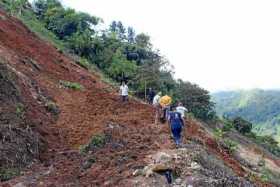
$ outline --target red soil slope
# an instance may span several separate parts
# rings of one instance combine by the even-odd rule
[[[101,82],[99,77],[78,66],[71,60],[58,52],[54,47],[38,38],[16,19],[8,17],[1,11],[0,16],[6,19],[0,19],[0,56],[6,60],[18,73],[22,78],[27,77],[36,83],[36,86],[45,91],[59,107],[61,112],[58,119],[48,123],[42,123],[38,127],[44,139],[48,144],[48,148],[41,156],[42,163],[35,164],[25,172],[24,176],[7,183],[7,186],[23,181],[28,181],[30,186],[125,186],[130,186],[125,183],[125,179],[132,177],[132,173],[135,169],[145,166],[145,156],[161,149],[168,149],[173,147],[167,126],[157,126],[153,124],[153,109],[148,105],[140,103],[132,99],[129,103],[124,104],[120,102],[116,92],[107,85]],[[79,153],[78,148],[89,141],[92,136],[101,133],[109,134],[111,141],[103,148],[96,151],[94,155],[95,162],[94,167],[84,171],[81,166],[85,159]],[[238,163],[227,154],[220,151],[213,141],[194,121],[188,129],[188,136],[198,137],[205,142],[210,151],[218,155],[240,176],[244,176],[245,172]],[[61,88],[59,80],[77,82],[84,86],[84,90],[78,91]],[[42,111],[38,113],[38,104],[30,104],[30,117],[34,119],[41,119]],[[33,63],[23,63],[22,59],[32,59]]]

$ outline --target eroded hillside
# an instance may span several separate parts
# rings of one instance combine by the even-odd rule
[[[2,141],[0,145],[1,152],[0,165],[6,171],[13,167],[23,169],[17,178],[2,183],[2,186],[141,186],[169,186],[164,175],[169,170],[175,179],[171,181],[173,186],[185,186],[191,183],[195,186],[275,186],[271,182],[263,180],[258,176],[258,172],[253,173],[252,169],[241,162],[245,158],[237,159],[217,143],[210,130],[205,125],[193,119],[189,119],[184,134],[184,147],[176,150],[171,138],[167,124],[161,125],[153,125],[153,108],[147,104],[138,101],[132,98],[128,103],[121,103],[116,90],[110,86],[102,82],[98,76],[91,73],[77,65],[69,58],[58,52],[56,48],[38,38],[16,19],[7,16],[4,12],[0,12],[0,88],[1,111],[0,118],[1,137]],[[264,156],[277,170],[279,163],[275,158]],[[255,152],[249,149],[250,154]]]

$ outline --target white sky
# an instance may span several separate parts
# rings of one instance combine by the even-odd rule
[[[83,11],[102,18],[107,25],[113,20],[121,20],[125,26],[133,26],[138,33],[143,32],[149,34],[155,47],[160,49],[161,53],[165,55],[175,67],[176,77],[189,81],[194,82],[211,91],[234,89],[267,88],[280,88],[279,80],[280,64],[280,0],[274,0],[174,0],[64,0],[65,4],[80,11]]]

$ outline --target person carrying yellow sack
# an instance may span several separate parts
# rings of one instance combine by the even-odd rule
[[[161,97],[159,101],[159,103],[161,107],[163,112],[162,111],[161,122],[163,123],[167,120],[168,114],[170,110],[170,106],[172,102],[172,98],[170,96],[166,95],[162,97]]]

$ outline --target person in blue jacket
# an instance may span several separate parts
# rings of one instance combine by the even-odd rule
[[[178,112],[176,112],[176,107],[171,107],[171,112],[169,112],[168,119],[170,127],[175,143],[177,147],[181,145],[181,133],[184,126],[184,121],[180,113]]]

